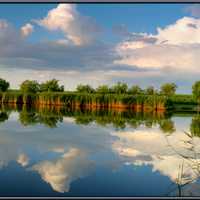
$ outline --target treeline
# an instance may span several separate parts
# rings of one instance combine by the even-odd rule
[[[155,89],[152,85],[144,89],[141,88],[137,85],[132,85],[130,88],[126,83],[118,82],[111,86],[105,85],[101,85],[95,88],[87,84],[86,85],[80,84],[77,86],[75,91],[65,91],[64,86],[59,84],[59,80],[53,79],[40,83],[34,80],[26,80],[20,84],[20,88],[18,90],[14,90],[10,88],[10,83],[3,79],[0,79],[0,103],[30,104],[57,105],[63,106],[78,107],[108,108],[129,108],[133,109],[146,111],[147,110],[159,110],[174,109],[175,107],[179,110],[185,110],[183,111],[192,110],[198,110],[197,103],[200,103],[200,81],[195,82],[192,88],[192,95],[176,94],[177,85],[173,83],[166,83],[162,85],[159,89]]]
[[[158,94],[170,96],[175,94],[177,88],[176,84],[172,83],[167,83],[163,84],[160,88],[160,90],[155,89],[153,86],[150,86],[145,89],[140,88],[138,85],[134,85],[130,87],[125,83],[121,82],[117,82],[117,83],[110,87],[107,85],[101,85],[96,88],[94,88],[88,84],[84,85],[83,84],[79,84],[74,92],[82,93],[86,93],[93,94],[91,93],[110,94],[122,94],[143,95],[153,95]],[[16,91],[20,91],[24,93],[28,93],[49,92],[64,92],[64,87],[63,85],[59,85],[59,81],[55,79],[54,79],[41,83],[39,83],[35,80],[26,80],[20,84],[20,89],[18,90],[13,90]],[[3,92],[8,91],[10,84],[6,80],[2,79],[0,79],[0,91]]]
[[[153,86],[149,86],[145,89],[143,89],[139,86],[137,85],[133,85],[130,87],[125,83],[121,82],[117,82],[117,83],[110,87],[107,85],[101,85],[96,88],[94,88],[91,86],[87,84],[83,85],[84,84],[79,84],[73,92],[84,93],[92,94],[93,93],[108,94],[112,93],[117,94],[122,94],[143,95],[159,95],[172,96],[176,94],[177,86],[175,83],[168,83],[162,84],[159,90],[154,88]],[[52,79],[45,82],[40,83],[35,80],[26,80],[21,83],[19,89],[11,89],[10,87],[10,83],[4,79],[0,78],[0,92],[4,92],[8,91],[28,93],[50,92],[65,92],[64,85],[59,85],[59,81],[55,79]],[[199,101],[200,101],[200,81],[196,81],[192,86],[192,93],[195,98]]]

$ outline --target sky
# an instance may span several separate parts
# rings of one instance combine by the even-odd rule
[[[178,87],[177,92],[190,93],[192,85],[196,80],[199,80],[200,70],[200,4],[106,4],[48,4],[0,4],[0,77],[9,81],[12,88],[18,88],[21,82],[27,79],[42,82],[54,78],[58,79],[60,83],[64,85],[66,90],[74,90],[78,84],[89,84],[95,87],[102,84],[112,85],[119,81],[126,82],[129,86],[137,84],[144,88],[148,86],[153,86],[158,89],[161,84],[168,82],[172,82],[176,83]]]

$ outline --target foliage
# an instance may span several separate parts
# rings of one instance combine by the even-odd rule
[[[196,136],[200,137],[200,116],[197,115],[193,117],[192,120],[190,127],[190,129],[192,136]]]
[[[182,94],[176,94],[169,97],[169,98],[173,103],[174,104],[182,104],[191,105],[195,105],[197,104],[195,100],[194,96],[187,94],[189,95],[185,94],[184,95]]]
[[[0,92],[0,101],[3,103],[30,104],[59,105],[64,105],[70,107],[78,106],[82,107],[86,106],[95,107],[111,108],[112,107],[127,108],[131,108],[131,109],[135,106],[152,110],[171,109],[182,106],[186,110],[195,110],[193,106],[198,104],[195,99],[198,95],[198,89],[200,82],[196,82],[193,86],[193,95],[175,94],[177,86],[173,83],[167,83],[162,85],[160,93],[155,90],[153,86],[149,86],[143,91],[138,85],[134,85],[128,89],[128,87],[126,83],[119,82],[110,88],[106,85],[101,85],[95,89],[89,85],[85,85],[79,84],[75,92],[64,92],[64,86],[60,86],[57,79],[53,79],[40,84],[36,81],[27,80],[22,83],[19,90],[14,90],[10,89],[5,92]]]
[[[60,87],[58,83],[59,81],[55,79],[51,79],[53,80],[49,80],[45,82],[40,85],[40,91],[43,92],[62,92],[64,91],[64,87],[62,84]]]
[[[116,83],[118,84],[113,85],[111,89],[111,92],[114,93],[119,94],[123,94],[127,93],[128,87],[129,86],[125,83],[119,82]]]
[[[25,80],[20,86],[20,90],[24,93],[35,93],[39,92],[40,88],[40,86],[38,82],[34,80],[30,81],[32,80]]]
[[[178,86],[174,83],[166,83],[162,85],[160,91],[161,89],[160,93],[167,96],[170,96],[175,94],[177,87]]]
[[[133,85],[130,89],[129,87],[128,93],[133,95],[142,94],[143,92],[141,88],[137,85]]]
[[[192,93],[195,98],[199,103],[200,99],[200,81],[197,81],[193,84],[192,89]]]
[[[151,95],[155,94],[155,90],[153,86],[150,86],[146,88],[145,93],[147,95]]]
[[[7,112],[0,112],[0,122],[4,122],[4,121],[8,120],[9,117]]]
[[[77,92],[82,93],[94,93],[95,91],[91,86],[87,84],[88,85],[85,85],[79,84],[76,89]]]
[[[107,94],[105,93],[110,93],[110,90],[108,86],[106,85],[100,85],[97,89],[96,87],[96,92],[98,93]]]
[[[0,91],[3,92],[7,91],[7,89],[8,89],[10,85],[9,82],[8,82],[5,80],[1,78],[0,79]]]

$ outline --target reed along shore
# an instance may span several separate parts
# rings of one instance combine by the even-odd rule
[[[114,108],[121,109],[143,110],[144,111],[149,110],[164,111],[173,107],[172,101],[168,97],[161,95],[141,95],[119,94],[100,94],[96,93],[90,94],[86,93],[68,92],[44,92],[35,94],[31,93],[30,94],[19,92],[2,92],[0,95],[0,104],[17,104],[40,105],[64,106],[71,107],[79,107],[95,109],[103,108],[110,109]]]

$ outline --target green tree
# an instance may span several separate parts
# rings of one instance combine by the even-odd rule
[[[61,87],[58,83],[59,81],[55,79],[51,79],[53,80],[49,80],[45,82],[40,85],[40,91],[43,92],[62,92],[64,91],[64,87],[62,84]]]
[[[198,102],[199,104],[200,100],[200,81],[197,81],[193,84],[192,89],[192,93],[195,98]]]
[[[134,95],[141,94],[142,94],[142,90],[138,85],[135,85],[131,86],[131,87],[128,91],[129,93]]]
[[[95,89],[94,89],[89,85],[88,84],[86,85],[79,84],[76,89],[77,92],[84,93],[94,93],[95,91]]]
[[[168,96],[174,95],[176,91],[177,87],[178,86],[174,83],[166,83],[162,85],[160,91],[160,93],[165,95]]]
[[[110,90],[108,86],[106,85],[100,85],[96,90],[97,93],[104,93],[105,94],[110,92]]]
[[[25,80],[25,81],[21,83],[20,88],[21,91],[25,93],[34,93],[39,92],[40,88],[40,86],[38,82],[34,80]]]
[[[5,80],[0,78],[0,90],[1,92],[5,92],[9,87],[10,86],[9,82],[8,82]]]
[[[150,86],[146,88],[145,93],[145,94],[150,95],[151,95],[155,94],[155,90],[153,86]]]
[[[118,94],[122,94],[127,93],[128,87],[126,83],[118,82],[118,83],[114,85],[111,89],[111,92]]]
[[[193,117],[192,120],[190,127],[190,129],[192,136],[195,136],[200,137],[200,117],[197,115]]]

